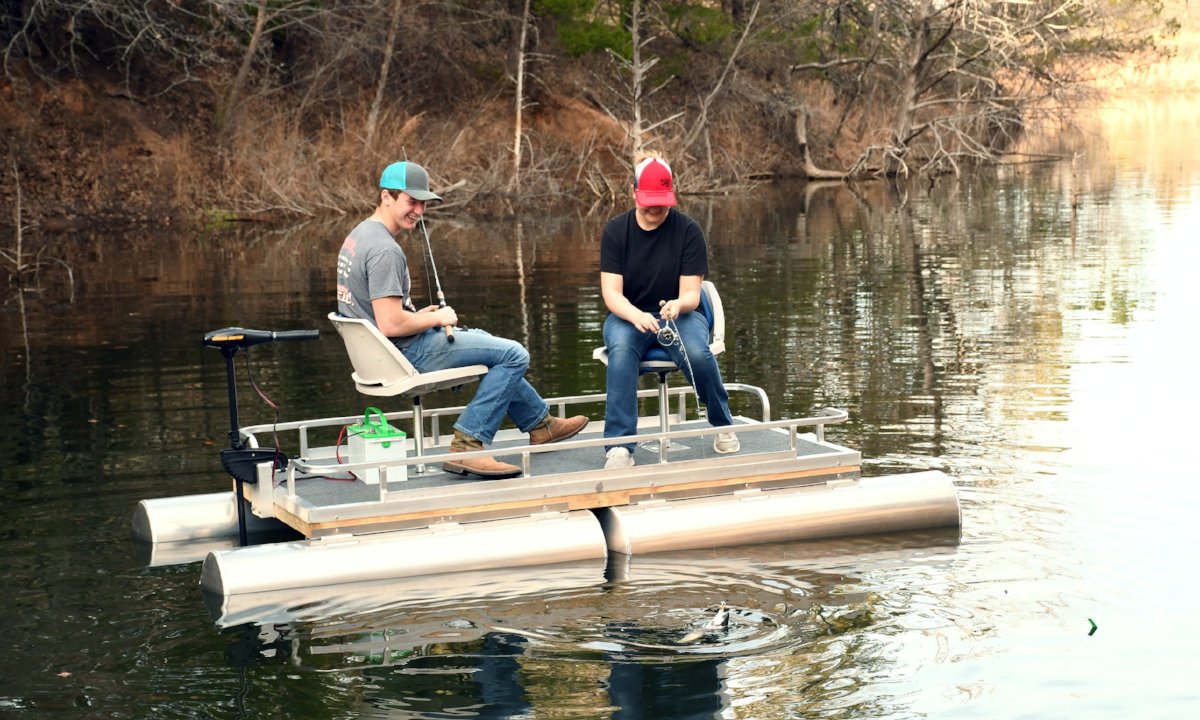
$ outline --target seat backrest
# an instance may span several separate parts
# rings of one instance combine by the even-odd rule
[[[722,301],[714,283],[705,279],[701,286],[701,302],[698,310],[707,317],[710,327],[710,347],[715,355],[725,350],[725,315]]]
[[[353,368],[352,376],[356,383],[367,385],[391,385],[419,374],[412,364],[388,338],[370,321],[342,316],[331,312],[328,317],[343,340]]]

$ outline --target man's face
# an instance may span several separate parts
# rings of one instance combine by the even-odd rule
[[[425,201],[415,200],[405,193],[401,192],[393,199],[389,194],[385,194],[385,208],[391,215],[399,227],[409,230],[414,229],[425,211],[426,205]]]

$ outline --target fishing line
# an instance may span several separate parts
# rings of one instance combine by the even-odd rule
[[[428,278],[432,276],[432,272],[430,270],[429,255],[426,251],[423,255],[425,273],[425,277]],[[431,305],[436,303],[436,299],[434,293],[433,285],[427,282],[424,284],[426,284],[429,296],[429,301]]]
[[[424,227],[423,216],[419,218],[423,233],[425,233],[426,249],[424,256],[425,277],[427,278],[431,275],[436,276],[436,269],[433,274],[430,272],[431,252],[428,239],[428,235]],[[435,304],[435,299],[433,287],[426,282],[431,304]],[[406,148],[402,148],[403,157],[405,162],[408,162]]]
[[[682,341],[676,322],[674,320],[664,319],[664,324],[659,329],[656,335],[658,343],[665,347],[669,347],[673,345],[678,345],[683,356],[687,370],[686,377],[699,398],[698,391],[695,387],[694,382],[694,375],[686,347]],[[660,301],[660,308],[666,305],[665,301]]]
[[[424,238],[429,263],[432,268],[439,308],[445,308],[446,304],[432,251],[431,245],[423,215],[421,215],[418,219]],[[454,342],[453,328],[449,325],[443,326],[448,342]]]

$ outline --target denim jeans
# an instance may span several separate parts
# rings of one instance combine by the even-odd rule
[[[604,437],[617,437],[636,434],[639,364],[645,352],[658,343],[656,333],[643,333],[630,323],[610,313],[604,323],[603,334],[608,354],[606,383],[607,391]],[[700,400],[706,408],[710,424],[719,427],[733,424],[728,399],[717,362],[708,345],[709,322],[700,312],[690,312],[674,320],[694,377],[688,372],[689,363],[677,343],[664,347],[696,391]],[[634,451],[635,444],[623,444],[630,451]]]
[[[476,392],[453,427],[471,437],[490,444],[506,414],[521,431],[530,432],[549,414],[549,406],[524,378],[530,360],[527,350],[517,342],[497,337],[478,329],[455,329],[453,343],[449,342],[443,329],[430,329],[420,334],[402,352],[419,372],[424,372],[478,364],[488,366],[489,372],[481,378]]]

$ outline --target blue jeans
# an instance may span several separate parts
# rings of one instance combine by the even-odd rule
[[[530,432],[549,414],[549,406],[524,378],[530,359],[527,350],[517,342],[493,336],[485,331],[473,329],[455,329],[453,343],[448,342],[443,329],[430,329],[417,336],[402,352],[419,372],[424,372],[479,364],[489,367],[489,372],[481,378],[476,393],[454,425],[455,429],[484,443],[491,443],[506,414],[521,431]]]
[[[604,323],[603,334],[608,353],[608,361],[606,381],[607,391],[604,437],[617,437],[636,434],[639,364],[646,351],[658,343],[656,334],[649,332],[643,333],[630,323],[610,313]],[[700,400],[706,408],[710,424],[716,427],[731,425],[733,421],[728,404],[728,398],[716,359],[708,345],[709,322],[701,313],[691,312],[681,316],[674,321],[687,354],[693,376],[688,371],[689,364],[677,342],[664,348],[696,390]],[[620,445],[633,452],[635,444]]]

